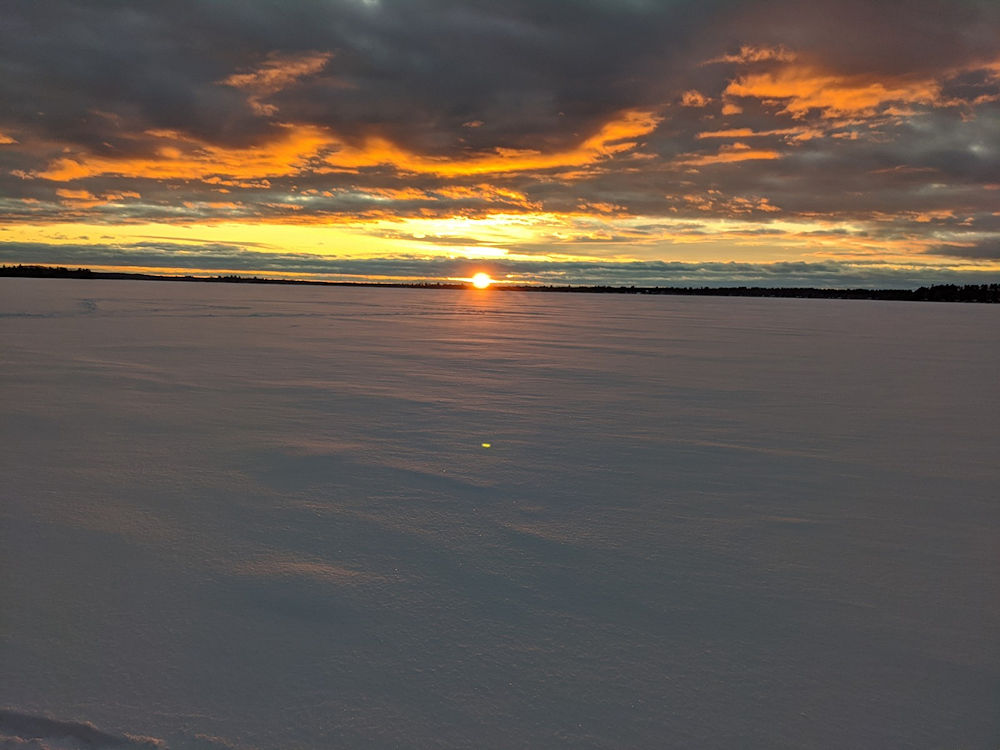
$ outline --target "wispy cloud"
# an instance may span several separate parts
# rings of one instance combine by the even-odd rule
[[[300,79],[321,72],[333,55],[329,52],[312,52],[288,55],[271,52],[262,64],[246,72],[235,73],[220,81],[225,85],[245,90],[249,93],[248,101],[256,113],[265,116],[272,116],[278,113],[278,108],[273,104],[265,103],[263,99],[288,87]]]

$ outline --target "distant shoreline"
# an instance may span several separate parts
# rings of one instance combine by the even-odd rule
[[[701,296],[841,299],[947,302],[1000,303],[1000,283],[962,285],[944,284],[914,289],[886,289],[779,287],[660,287],[593,285],[587,286],[520,285],[498,282],[491,289],[501,291],[545,292],[556,293],[594,293]],[[29,278],[56,278],[167,281],[213,283],[401,288],[424,289],[468,289],[471,285],[462,283],[427,282],[324,281],[240,276],[236,275],[216,276],[182,276],[121,272],[102,272],[89,269],[34,265],[0,265],[0,277]]]

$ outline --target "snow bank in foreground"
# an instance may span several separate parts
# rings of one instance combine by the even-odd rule
[[[12,750],[16,748],[39,748],[43,750],[71,750],[117,748],[128,750],[147,750],[165,747],[162,741],[151,738],[111,734],[100,730],[90,723],[63,721],[0,709],[0,748]]]
[[[201,736],[180,737],[167,740],[129,734],[117,734],[103,731],[88,722],[62,721],[45,716],[0,709],[0,750],[232,750],[232,746],[218,738]]]

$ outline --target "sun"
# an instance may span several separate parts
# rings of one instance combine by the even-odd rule
[[[474,286],[479,289],[484,289],[490,286],[493,280],[491,278],[488,274],[481,272],[476,274],[472,277],[471,281]]]

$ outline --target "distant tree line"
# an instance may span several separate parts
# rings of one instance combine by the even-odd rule
[[[520,285],[498,284],[492,288],[498,291],[558,292],[569,293],[597,293],[747,297],[846,299],[949,302],[1000,303],[1000,283],[963,285],[945,284],[920,287],[914,290],[896,289],[834,289],[803,287],[787,288],[765,287],[656,287],[599,285],[585,286]],[[168,276],[149,274],[118,272],[96,272],[89,269],[33,265],[0,265],[0,277],[107,279],[124,279],[234,283],[347,286],[405,288],[460,289],[468,286],[460,283],[340,282],[264,278],[233,275],[202,277],[190,276]]]
[[[95,275],[91,270],[83,268],[71,269],[63,267],[55,267],[35,265],[2,265],[0,269],[0,276],[9,277],[60,278],[91,278]]]
[[[1000,303],[1000,284],[993,284],[967,285],[936,285],[929,287],[921,287],[913,292],[912,300],[919,301],[973,302],[992,303]]]
[[[1000,303],[1000,283],[986,284],[958,285],[950,284],[923,286],[915,290],[889,289],[786,287],[640,287],[592,286],[584,287],[564,286],[506,286],[507,289],[564,292],[623,293],[667,295],[792,298],[846,299],[877,300]]]

